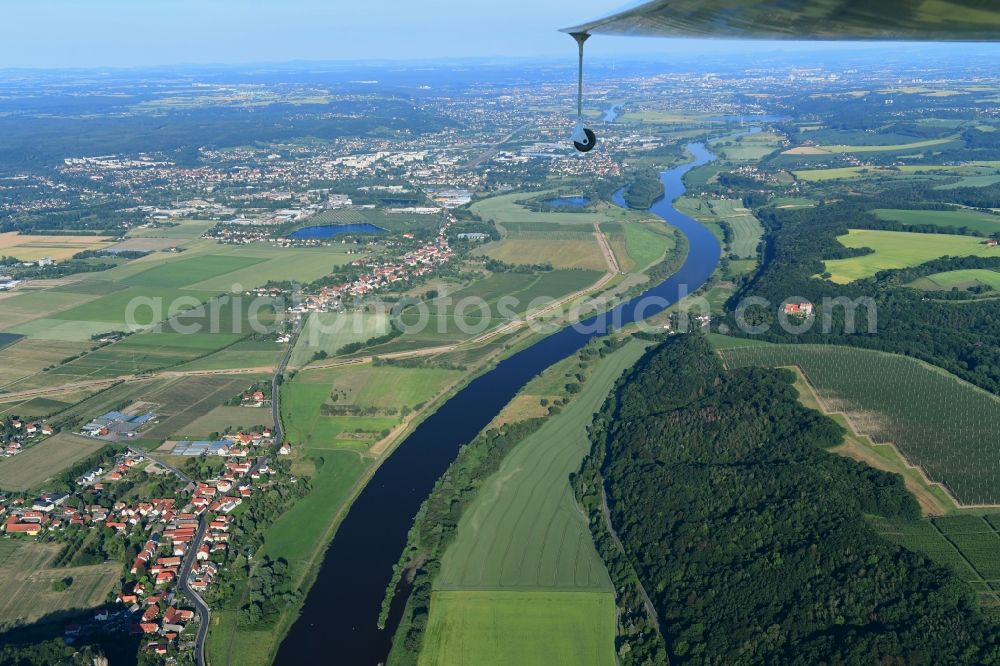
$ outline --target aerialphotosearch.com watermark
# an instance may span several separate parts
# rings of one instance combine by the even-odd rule
[[[272,335],[285,332],[316,311],[324,314],[311,318],[302,331],[301,344],[319,349],[334,339],[365,342],[371,339],[405,334],[442,337],[451,340],[511,332],[525,327],[534,333],[549,334],[567,326],[584,335],[604,335],[634,323],[636,330],[649,333],[688,332],[701,327],[724,333],[739,332],[750,336],[774,332],[776,328],[791,336],[813,333],[876,334],[878,329],[877,304],[873,298],[824,297],[817,303],[795,295],[776,303],[756,295],[741,299],[726,317],[717,317],[705,295],[689,294],[686,285],[680,285],[673,294],[648,293],[616,305],[600,297],[586,299],[537,296],[527,301],[510,294],[490,299],[473,294],[456,299],[448,296],[425,299],[402,297],[391,300],[377,297],[350,297],[320,300],[295,290],[275,296],[244,292],[235,284],[233,292],[203,302],[189,295],[171,299],[141,296],[129,301],[124,315],[129,332],[153,330],[183,334],[212,333]],[[670,307],[667,316],[658,316]]]

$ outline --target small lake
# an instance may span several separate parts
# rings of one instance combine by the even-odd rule
[[[307,227],[297,230],[287,237],[294,239],[326,239],[346,234],[376,234],[385,232],[386,230],[380,227],[367,223],[360,224],[320,225]]]
[[[543,205],[554,208],[571,209],[581,209],[587,207],[592,201],[590,197],[580,196],[566,196],[547,199],[541,202]]]

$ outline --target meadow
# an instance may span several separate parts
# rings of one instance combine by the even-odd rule
[[[244,339],[210,354],[177,366],[177,371],[196,370],[216,370],[250,368],[272,368],[276,366],[283,352],[283,345],[272,340],[266,340]]]
[[[875,275],[878,271],[911,267],[945,256],[1000,256],[1000,249],[986,246],[982,238],[958,235],[850,229],[848,234],[838,237],[839,242],[848,248],[872,248],[873,253],[850,258],[824,261],[825,271],[830,273],[830,280],[839,284],[844,284]]]
[[[966,210],[949,210],[943,211],[925,210],[877,209],[872,212],[878,217],[885,220],[896,221],[906,225],[931,225],[948,228],[966,228],[989,234],[1000,232],[1000,215],[992,215],[976,211]]]
[[[330,357],[336,355],[341,348],[349,343],[364,342],[370,339],[386,335],[391,329],[389,314],[383,313],[351,312],[343,313],[317,313],[310,313],[289,359],[289,366],[293,368],[302,368],[312,361],[316,353],[323,352]]]
[[[543,307],[552,299],[558,299],[585,289],[597,281],[602,273],[586,270],[557,270],[536,273],[521,273],[511,272],[495,273],[464,288],[426,304],[427,317],[425,326],[420,326],[420,317],[418,308],[409,308],[401,314],[400,319],[406,326],[412,328],[419,337],[433,343],[461,340],[504,323],[521,315],[529,308]],[[513,303],[507,302],[510,298],[517,299]],[[501,298],[508,299],[501,304]]]
[[[576,590],[611,591],[610,579],[594,546],[586,520],[578,508],[568,478],[579,466],[590,445],[586,430],[619,375],[642,355],[645,346],[635,341],[602,360],[570,404],[517,446],[503,461],[499,470],[484,483],[474,501],[462,516],[455,539],[443,556],[441,570],[435,580],[435,589]],[[537,387],[533,390],[555,390]]]
[[[766,345],[723,349],[719,351],[729,367],[760,366],[774,367],[797,366],[803,371],[827,412],[842,412],[859,433],[870,436],[877,444],[893,444],[911,465],[920,466],[931,480],[942,484],[964,505],[1000,504],[1000,468],[993,445],[1000,422],[1000,399],[937,368],[908,357],[855,348],[817,345]]]
[[[770,132],[755,132],[735,137],[727,137],[710,143],[710,148],[722,158],[729,161],[757,161],[773,152],[779,148],[782,137]]]
[[[121,563],[111,563],[69,568],[51,568],[51,564],[62,548],[61,544],[22,540],[19,544],[5,540],[0,548],[0,586],[4,591],[0,604],[0,627],[31,623],[44,617],[92,608],[104,602],[119,578],[121,570]],[[51,588],[52,582],[72,576],[72,584],[64,592],[54,592]]]
[[[553,225],[571,225],[578,231],[592,231],[594,224],[626,220],[643,219],[642,214],[608,205],[601,205],[590,208],[585,212],[534,212],[516,202],[526,199],[545,196],[549,194],[555,196],[559,193],[553,191],[533,193],[518,192],[484,199],[473,204],[470,208],[484,219],[491,220],[508,230],[514,230],[508,225],[525,223],[543,225],[533,229],[555,231],[559,228],[552,229]]]
[[[320,557],[332,535],[338,513],[359,481],[371,465],[371,461],[349,451],[325,451],[303,458],[303,453],[294,453],[294,473],[308,477],[312,485],[309,494],[298,500],[265,531],[263,552],[257,557],[283,558],[288,561],[293,590],[305,585],[316,559]],[[254,630],[237,625],[236,612],[229,609],[213,610],[213,623],[206,646],[212,665],[265,666],[271,663],[285,630],[298,616],[298,608],[294,605],[279,619],[277,627],[264,630]]]
[[[175,226],[170,226],[135,228],[129,231],[127,238],[149,238],[179,240],[192,240],[198,238],[216,224],[216,222],[207,220],[198,220],[181,219],[172,221]]]
[[[510,264],[537,264],[550,263],[554,268],[574,269],[605,270],[607,265],[592,229],[591,232],[561,232],[557,234],[548,234],[544,232],[512,232],[503,240],[485,245],[480,252],[484,255]],[[564,236],[568,234],[574,235],[572,239],[556,238],[552,236]]]
[[[681,197],[675,204],[678,209],[706,225],[722,241],[726,238],[721,225],[728,225],[730,231],[729,252],[738,259],[756,259],[758,255],[757,249],[763,236],[764,231],[760,221],[745,208],[742,201],[738,199],[702,199],[690,197]]]
[[[825,150],[835,153],[855,153],[884,152],[907,153],[933,147],[939,148],[949,144],[958,144],[956,136],[905,143],[886,145],[826,145],[820,146]]]
[[[633,266],[633,270],[643,270],[661,259],[665,253],[676,245],[676,241],[672,233],[673,229],[659,222],[644,223],[640,222],[630,222],[621,224],[624,233],[625,251]],[[621,254],[615,249],[621,265]]]
[[[325,451],[340,449],[366,451],[383,437],[382,433],[399,425],[403,419],[403,407],[411,409],[429,400],[460,375],[460,371],[437,368],[408,368],[364,365],[336,368],[304,370],[282,386],[283,421],[288,439],[307,449]],[[322,411],[324,404],[354,408],[367,413],[355,415],[325,415]]]
[[[37,487],[44,482],[75,463],[95,453],[108,443],[68,433],[59,433],[28,447],[20,454],[0,460],[0,489],[12,491],[26,491]]]
[[[39,340],[24,338],[0,351],[0,390],[13,391],[17,382],[36,375],[44,368],[60,362],[67,357],[76,355],[90,349],[92,345],[88,343],[47,340]]]
[[[221,433],[227,428],[250,428],[257,425],[273,427],[272,410],[268,407],[259,408],[221,405],[215,408],[184,426],[172,437],[176,439],[207,439],[213,433]]]
[[[185,287],[261,263],[266,260],[260,258],[240,256],[212,255],[205,255],[167,262],[121,280],[126,284],[133,286],[148,287],[160,289]]]
[[[937,273],[926,276],[913,281],[908,286],[929,291],[958,289],[963,290],[981,286],[988,286],[1000,291],[1000,272],[988,269],[962,269]]]
[[[548,666],[605,666],[616,663],[614,639],[616,628],[616,610],[613,593],[569,592],[435,591],[432,596],[432,609],[418,663],[422,666],[459,666],[472,663],[481,666],[504,666],[510,664]]]

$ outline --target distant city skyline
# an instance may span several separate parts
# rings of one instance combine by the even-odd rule
[[[224,64],[340,60],[416,60],[509,57],[544,58],[572,58],[575,48],[569,37],[557,29],[615,11],[615,0],[548,1],[518,0],[472,4],[458,0],[428,0],[421,2],[370,0],[364,3],[311,0],[92,0],[7,0],[4,4],[4,20],[0,27],[0,68],[137,67],[188,64]],[[606,58],[699,53],[747,57],[779,51],[810,50],[835,51],[874,48],[878,45],[712,41],[636,39],[601,37],[588,43],[589,56],[599,59]]]

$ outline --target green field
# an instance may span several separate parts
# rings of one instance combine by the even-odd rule
[[[0,460],[0,489],[11,491],[23,491],[35,488],[58,473],[101,449],[108,443],[67,433],[59,433],[37,444],[32,445],[18,455]]]
[[[626,223],[622,225],[625,237],[626,251],[637,270],[641,270],[660,260],[666,252],[674,247],[676,243],[671,233],[672,229],[661,223]]]
[[[166,226],[158,228],[143,228],[131,230],[128,234],[128,238],[153,238],[174,239],[180,241],[197,239],[217,223],[213,221],[199,220],[174,220],[176,226]]]
[[[389,314],[384,314],[348,312],[350,313],[310,313],[289,360],[290,367],[300,368],[312,361],[315,354],[322,351],[333,357],[345,345],[356,342],[364,342],[370,339],[386,335],[391,329]]]
[[[759,220],[744,207],[740,199],[719,199],[682,197],[675,203],[678,209],[703,223],[722,241],[725,236],[722,225],[728,225],[730,232],[729,251],[739,259],[757,259],[757,248],[763,236],[763,228]]]
[[[825,261],[825,270],[831,274],[830,280],[839,284],[844,284],[875,275],[878,271],[911,267],[945,256],[1000,256],[1000,248],[986,246],[982,238],[945,234],[925,234],[921,233],[850,229],[847,235],[838,237],[838,241],[849,248],[872,248],[874,253],[851,258]]]
[[[172,439],[207,439],[213,433],[222,433],[228,426],[237,429],[248,429],[254,426],[261,425],[271,427],[273,424],[270,407],[255,408],[247,407],[222,405],[191,421],[175,434]]]
[[[307,458],[309,465],[296,464],[310,469],[299,473],[310,478],[312,489],[307,496],[296,501],[290,510],[280,516],[264,534],[263,555],[287,560],[295,589],[304,584],[314,563],[321,555],[331,535],[331,522],[372,462],[350,451],[326,451],[319,455],[311,455]],[[207,643],[207,650],[213,665],[251,666],[271,664],[282,634],[278,629],[254,630],[237,626],[236,613],[228,610],[217,612],[213,608],[213,617],[219,621],[211,628]],[[294,610],[286,612],[278,623],[283,627],[297,618],[298,608],[293,606]],[[301,460],[301,454],[296,453],[297,460]],[[234,648],[229,652],[230,643]]]
[[[732,253],[740,258],[747,259],[757,258],[758,248],[764,232],[760,222],[754,215],[739,215],[725,218],[732,230],[733,238],[730,245]]]
[[[556,234],[541,232],[512,233],[502,240],[482,247],[482,254],[498,260],[513,264],[539,264],[550,263],[554,268],[603,270],[608,267],[592,230],[589,234],[585,232],[574,232],[578,238],[570,239],[553,238]]]
[[[603,360],[572,403],[517,446],[504,460],[499,470],[483,484],[475,500],[461,518],[456,538],[443,557],[441,571],[435,580],[435,589],[533,589],[610,590],[610,580],[592,542],[586,520],[579,511],[567,477],[578,468],[589,447],[586,429],[617,377],[641,356],[644,345],[632,343]]]
[[[757,161],[778,149],[781,144],[782,136],[769,132],[755,132],[735,137],[727,137],[710,143],[711,148],[722,158],[729,161]]]
[[[271,340],[259,340],[245,339],[212,354],[178,366],[176,370],[214,370],[248,368],[271,368],[276,366],[283,351],[283,345]]]
[[[616,663],[614,639],[616,627],[616,609],[613,595],[609,593],[573,592],[519,592],[477,591],[447,592],[439,591],[432,594],[431,612],[418,664],[422,666],[506,666],[515,664],[519,666],[608,666]]]
[[[285,248],[253,245],[246,248],[235,246],[228,251],[235,256],[250,258],[256,261],[253,265],[235,270],[191,285],[191,289],[215,292],[230,292],[236,284],[245,289],[262,285],[269,280],[281,281],[286,280],[307,283],[329,274],[334,267],[348,263],[358,257],[347,254],[346,246],[311,248]],[[221,254],[226,250],[214,245],[210,251]]]
[[[978,187],[988,185],[1000,180],[997,170],[1000,166],[1000,162],[992,161],[976,161],[958,165],[904,165],[887,167],[869,166],[811,169],[795,171],[794,175],[801,180],[808,182],[820,182],[828,180],[851,179],[872,176],[899,178],[961,178],[957,181],[938,186],[934,189],[951,189],[957,187]]]
[[[930,225],[951,228],[966,228],[989,234],[1000,232],[1000,215],[994,215],[968,210],[950,210],[944,211],[922,210],[877,209],[872,212],[879,218],[898,222],[908,225]]]
[[[444,341],[464,339],[504,323],[521,315],[527,310],[542,307],[554,300],[585,289],[598,280],[602,273],[586,270],[553,270],[539,273],[526,273],[506,272],[493,274],[447,296],[436,299],[426,304],[426,316],[424,324],[420,323],[419,308],[408,308],[399,319],[418,337],[440,344]]]
[[[51,318],[69,321],[79,321],[100,322],[112,325],[105,328],[112,331],[116,326],[120,331],[127,325],[126,313],[132,314],[134,324],[144,326],[159,322],[167,318],[173,307],[175,312],[188,308],[207,300],[207,296],[202,293],[169,288],[147,287],[131,287],[52,314]],[[80,297],[66,294],[73,300],[78,302]]]
[[[289,440],[305,448],[325,451],[339,448],[366,451],[382,437],[382,432],[396,427],[404,418],[400,410],[404,407],[412,408],[431,399],[459,375],[461,371],[436,368],[411,368],[363,365],[300,371],[291,382],[286,382],[282,388],[283,419]],[[321,412],[324,404],[360,408],[363,413],[356,415],[326,415]]]
[[[926,148],[939,147],[954,142],[958,137],[952,136],[938,139],[930,139],[922,141],[889,145],[823,145],[822,148],[830,152],[839,153],[895,152],[900,153],[905,153]]]
[[[988,175],[966,176],[957,181],[937,186],[933,189],[940,190],[945,190],[969,187],[986,187],[1000,182],[1000,174]]]
[[[802,369],[827,411],[844,413],[858,432],[871,436],[876,443],[893,443],[910,463],[921,467],[930,479],[942,483],[963,504],[1000,504],[1000,470],[995,463],[995,443],[1000,421],[1000,399],[939,369],[908,357],[855,348],[814,345],[767,345],[727,349],[720,351],[729,367],[753,366],[797,366]]]
[[[124,279],[123,282],[132,286],[149,287],[160,289],[185,287],[215,277],[261,263],[263,259],[238,256],[205,255],[181,260],[168,262]]]
[[[988,269],[963,269],[932,274],[916,280],[907,286],[927,290],[938,290],[965,289],[980,286],[988,286],[1000,291],[1000,272]]]
[[[616,207],[608,206],[598,206],[590,209],[586,212],[534,212],[516,202],[539,197],[549,194],[555,196],[559,193],[554,192],[518,192],[485,199],[472,204],[471,209],[487,220],[492,220],[509,231],[516,228],[509,225],[527,223],[545,226],[535,226],[535,230],[557,230],[551,227],[558,225],[572,225],[577,231],[592,231],[595,223],[640,219],[647,216]]]

